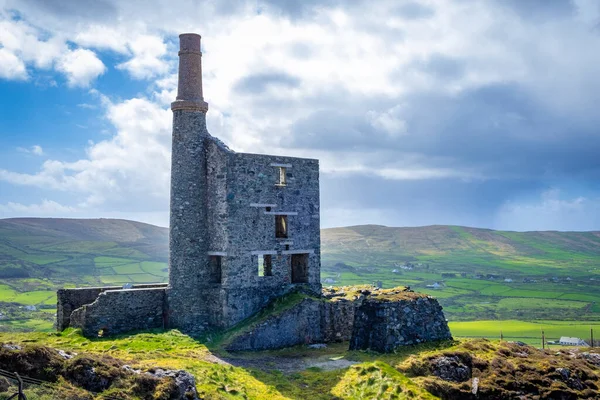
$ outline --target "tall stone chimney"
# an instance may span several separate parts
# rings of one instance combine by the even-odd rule
[[[206,113],[209,105],[203,100],[200,40],[200,34],[180,34],[178,94],[171,106],[173,117],[171,180],[170,206],[169,273],[168,307],[165,311],[168,326],[193,330],[192,321],[206,319],[198,301],[202,296],[202,290],[206,285],[209,265],[208,258],[209,243],[207,224],[207,176],[205,139],[210,136],[206,127]]]

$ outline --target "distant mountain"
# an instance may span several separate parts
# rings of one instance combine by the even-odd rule
[[[484,270],[492,264],[499,268],[508,267],[513,268],[517,262],[525,267],[529,266],[542,268],[547,272],[553,272],[542,267],[570,267],[575,264],[592,266],[600,264],[600,232],[569,232],[547,231],[523,232],[503,231],[455,226],[391,227],[376,225],[361,225],[322,230],[322,245],[325,261],[345,261],[362,264],[369,264],[375,262],[381,265],[390,265],[403,261],[420,261],[446,265],[448,267],[463,269],[469,267],[476,270],[481,266]]]
[[[134,221],[110,219],[15,218],[0,220],[0,278],[28,277],[37,278],[48,278],[55,282],[71,282],[77,284],[90,284],[121,283],[113,279],[109,275],[119,275],[119,271],[111,267],[143,262],[167,263],[168,253],[168,229]],[[161,281],[166,278],[166,271],[159,271],[155,268],[148,273],[156,275],[142,277],[143,279]],[[120,269],[134,273],[147,274],[132,267]],[[109,277],[103,280],[100,276]],[[161,269],[167,268],[165,263]]]
[[[168,238],[168,229],[140,222],[118,219],[78,219],[56,218],[13,218],[9,219],[0,219],[0,237],[4,238],[24,236],[29,238],[36,237],[45,237],[52,241],[74,240],[79,241],[110,241],[120,243],[151,243],[159,245],[166,245]]]

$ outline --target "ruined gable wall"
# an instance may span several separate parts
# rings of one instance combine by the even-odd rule
[[[73,311],[71,315],[70,325],[76,328],[81,328],[84,335],[90,337],[97,336],[99,331],[103,330],[110,335],[136,330],[159,328],[164,327],[164,318],[165,288],[150,288],[146,289],[109,290],[100,293],[94,302],[83,306]]]
[[[209,233],[209,252],[226,252],[228,245],[228,229],[229,214],[227,198],[227,183],[229,172],[229,165],[232,152],[226,148],[215,138],[210,137],[206,139],[207,159],[207,182],[208,186],[207,207],[207,222]],[[227,260],[224,257],[224,264]],[[226,269],[225,264],[222,269]]]
[[[224,305],[224,326],[230,326],[256,313],[274,297],[282,295],[290,289],[291,265],[291,252],[310,249],[308,285],[316,292],[320,292],[319,172],[317,160],[256,154],[232,153],[227,171],[227,193],[225,198],[228,212],[228,241],[226,245],[227,264],[223,271]],[[276,212],[291,212],[288,216],[289,234],[287,239],[275,238],[275,216]],[[259,252],[272,252],[272,276],[258,276]],[[286,168],[287,186],[278,186],[280,169],[272,164],[292,165]]]

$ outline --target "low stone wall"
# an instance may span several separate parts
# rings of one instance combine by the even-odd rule
[[[70,326],[71,313],[76,309],[81,307],[86,304],[93,303],[100,293],[108,289],[121,289],[117,287],[101,288],[96,287],[92,288],[62,289],[57,290],[57,330],[61,331]]]
[[[298,304],[279,314],[269,317],[233,339],[226,347],[231,351],[265,350],[289,347],[301,344],[319,343],[349,340],[352,330],[352,318],[354,311],[354,304],[350,301],[330,301],[322,299],[307,297]]]
[[[356,309],[352,337],[350,343],[350,350],[372,350],[380,352],[391,352],[399,346],[416,344],[424,342],[451,339],[451,334],[441,307],[435,298],[424,295],[407,292],[407,298],[390,301],[375,297],[368,297],[362,300],[361,304]]]
[[[231,351],[245,351],[275,349],[304,344],[350,341],[350,350],[372,350],[382,352],[390,352],[399,346],[446,339],[450,339],[451,335],[441,307],[434,298],[400,288],[383,290],[373,289],[350,288],[334,293],[328,293],[322,298],[307,297],[294,306],[278,314],[269,316],[233,337],[225,347]]]
[[[163,309],[165,302],[165,288],[159,287],[157,288],[110,290],[101,292],[91,304],[87,304],[73,311],[70,318],[70,326],[82,329],[83,335],[90,337],[97,336],[99,331],[103,331],[103,335],[112,335],[131,331],[158,328],[163,328],[165,316]]]
[[[70,326],[71,313],[75,310],[87,304],[90,304],[94,302],[100,293],[110,290],[120,290],[123,288],[119,286],[110,286],[106,287],[91,287],[83,288],[61,289],[57,290],[57,330],[61,331]],[[142,284],[132,286],[132,289],[152,288],[166,288],[168,284]]]

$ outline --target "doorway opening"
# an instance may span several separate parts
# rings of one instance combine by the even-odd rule
[[[308,266],[309,254],[291,254],[292,283],[308,283]]]

